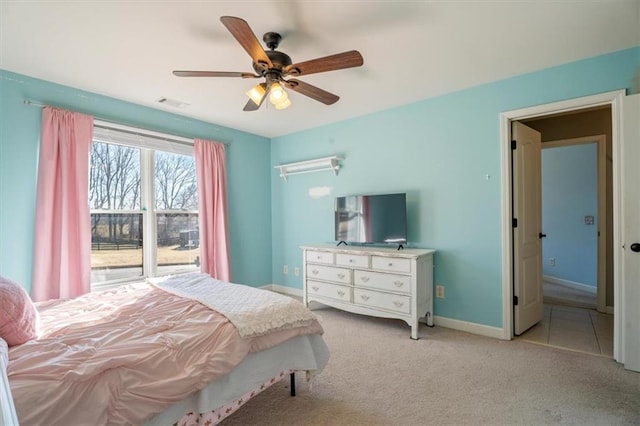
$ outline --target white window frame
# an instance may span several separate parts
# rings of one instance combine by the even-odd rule
[[[168,134],[133,127],[96,119],[94,123],[94,141],[132,147],[140,149],[140,210],[90,210],[90,214],[102,213],[109,214],[143,214],[143,245],[142,276],[91,283],[91,291],[98,291],[117,286],[127,282],[133,282],[157,276],[157,248],[156,213],[176,212],[173,210],[155,210],[154,189],[155,184],[154,165],[154,155],[156,151],[185,155],[194,156],[194,140]],[[199,210],[181,210],[180,213],[191,214],[199,214]],[[126,133],[126,137],[122,137]]]

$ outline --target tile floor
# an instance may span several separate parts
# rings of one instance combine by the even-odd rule
[[[595,310],[597,306],[597,297],[595,292],[589,292],[572,288],[559,284],[545,281],[543,284],[543,289],[544,303],[552,305],[557,305],[570,306],[591,309]]]
[[[543,320],[517,338],[535,343],[598,355],[613,358],[613,315],[603,314],[591,309],[587,309],[568,306],[545,304]]]

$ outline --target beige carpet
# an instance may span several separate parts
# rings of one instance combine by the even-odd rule
[[[237,425],[508,425],[568,424],[583,425],[609,425],[640,424],[640,374],[627,371],[610,359],[545,347],[521,341],[504,341],[477,336],[440,327],[431,328],[421,325],[419,341],[409,340],[409,327],[401,321],[372,318],[328,309],[315,311],[322,319],[326,339],[332,354],[328,366],[315,380],[312,391],[308,389],[300,375],[297,380],[297,396],[292,398],[288,393],[288,379],[278,383],[253,399],[221,424],[226,426]]]

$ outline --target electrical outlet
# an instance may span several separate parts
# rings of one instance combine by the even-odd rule
[[[445,291],[444,286],[441,285],[437,285],[436,288],[436,297],[439,298],[445,298]]]
[[[295,276],[299,276],[300,272],[300,268],[299,267],[295,267],[294,270],[294,274]]]
[[[288,265],[284,265],[283,268],[283,274],[288,274],[289,270],[288,269]]]
[[[550,266],[554,266],[556,265],[556,261],[555,258],[549,258],[549,264]]]

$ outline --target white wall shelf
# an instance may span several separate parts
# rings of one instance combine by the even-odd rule
[[[337,156],[330,156],[332,157],[327,157],[292,163],[282,164],[274,167],[280,171],[280,176],[287,182],[287,176],[299,174],[323,171],[332,170],[335,176],[340,168],[339,160],[340,162],[344,159]]]

